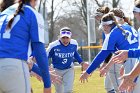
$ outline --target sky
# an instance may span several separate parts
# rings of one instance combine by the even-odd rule
[[[62,0],[54,0],[54,6],[55,6],[57,11],[59,11],[55,14],[58,14],[58,12],[61,14],[65,14],[62,12],[76,9],[76,7],[69,6],[69,3],[71,3],[75,0],[68,0],[64,1],[66,2],[61,3]],[[123,9],[126,15],[127,16],[133,18],[133,13],[132,13],[134,2],[134,0],[120,0],[121,6]],[[53,0],[47,0],[47,4],[46,2],[47,7],[47,11],[50,12],[51,10],[51,1]],[[95,7],[92,7],[92,10],[95,10],[96,5]],[[97,0],[101,3],[103,0]],[[109,1],[113,1],[111,0],[105,0],[109,2]],[[66,1],[68,1],[70,2],[67,3]],[[79,1],[81,0],[77,0],[75,1]],[[0,0],[1,3],[2,0]],[[87,0],[89,1],[91,0]]]
[[[133,18],[133,11],[132,13],[134,5],[134,0],[120,0],[119,4],[120,2],[120,4],[119,8],[120,6],[123,10],[125,14],[125,16]],[[111,2],[112,4],[112,0],[106,0],[106,2]],[[112,6],[109,4],[108,5],[111,9]],[[104,1],[102,0],[97,0],[101,2],[100,3]]]
[[[60,2],[63,0],[54,0],[54,6],[58,6],[56,8],[58,12],[59,10],[60,14],[63,14],[64,11],[67,11],[76,9],[76,7],[69,6],[69,3],[72,3],[74,0],[65,0],[70,2],[66,3],[68,2],[64,2],[60,4]],[[121,6],[123,8],[123,12],[124,11],[126,16],[133,18],[133,13],[132,13],[134,2],[134,0],[120,0]],[[92,6],[89,6],[90,7],[92,11],[96,11],[94,10],[98,7],[96,5],[91,5],[92,4],[90,1],[90,0],[87,1],[89,1],[89,4],[90,5]],[[51,4],[51,0],[48,0],[47,4],[48,12],[52,11],[50,9],[51,5],[49,4]],[[100,4],[103,0],[98,0]],[[106,0],[106,2],[113,1],[111,0]],[[91,0],[92,1],[93,1],[95,0]],[[97,2],[93,2],[95,3]],[[76,0],[77,1],[79,0]]]

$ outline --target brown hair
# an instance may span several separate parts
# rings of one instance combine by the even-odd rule
[[[125,17],[123,18],[125,22],[127,22],[131,27],[133,23],[132,24],[132,20],[131,22],[129,17]]]
[[[24,13],[23,10],[22,6],[23,8],[23,4],[28,3],[31,1],[29,0],[20,0],[19,3],[19,5],[15,13],[13,18],[9,21],[6,29],[11,28],[12,22],[13,24],[14,19],[20,12]],[[3,11],[10,6],[14,4],[15,0],[3,0],[1,4],[2,5],[0,9],[2,10],[0,11]]]
[[[0,11],[2,12],[3,11],[10,6],[13,5],[15,0],[2,0],[2,2],[0,4]]]
[[[117,8],[113,8],[113,9],[109,11],[112,12],[113,12],[115,16],[125,19],[123,20],[128,23],[128,24],[132,26],[132,22],[130,22],[128,17],[125,17],[125,15],[123,11],[121,9]]]
[[[106,6],[102,7],[99,7],[96,11],[101,13],[106,14],[110,11],[110,8]]]
[[[23,4],[22,2],[19,2],[19,5],[17,11],[16,9],[16,13],[15,13],[13,18],[8,22],[7,29],[10,28],[11,28],[11,26],[13,22],[15,17],[21,12],[23,13],[23,12],[22,8]]]
[[[127,38],[127,34],[126,34],[124,29],[123,28],[119,26],[118,21],[117,23],[115,16],[114,18],[114,13],[112,12],[110,12],[106,14],[102,17],[101,21],[102,20],[104,22],[113,20],[115,22],[111,24],[108,26],[113,26],[115,23],[117,27],[121,30],[122,30],[122,31],[126,38]]]

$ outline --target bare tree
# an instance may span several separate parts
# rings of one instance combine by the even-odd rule
[[[56,4],[55,2],[58,2],[56,0],[50,0],[50,1],[49,0],[40,0],[40,2],[39,2],[39,8],[38,9],[39,12],[42,11],[43,18],[44,17],[45,21],[48,21],[48,31],[49,31],[49,42],[52,42],[53,36],[54,36],[54,28],[55,28],[55,23],[57,20],[60,13],[60,12],[58,12],[58,11],[60,11],[60,10],[56,10],[57,9],[57,7],[60,7],[61,5],[65,0],[61,0],[62,1]],[[47,16],[46,9],[48,9],[46,8],[46,3],[48,3],[48,5],[50,5],[50,8],[51,8],[51,12],[48,13],[48,16]],[[46,16],[49,17],[46,19]],[[57,14],[56,14],[56,11],[57,11]],[[49,6],[47,6],[48,8]],[[42,6],[42,9],[41,6]],[[55,5],[54,5],[55,4]],[[61,8],[60,8],[61,9]]]
[[[112,4],[113,8],[118,6],[118,5],[120,1],[121,0],[112,0]]]
[[[62,5],[65,0],[61,0],[61,2],[57,3],[55,7],[54,4],[56,0],[51,0],[51,5],[50,3],[51,7],[51,12],[49,14],[48,19],[50,19],[49,28],[49,42],[52,42],[54,35],[55,22],[57,21],[59,17],[58,17],[62,8],[59,9],[61,10],[56,10],[57,8],[57,7],[61,7],[61,3]],[[56,13],[56,11],[57,11],[57,14]],[[56,14],[55,16],[54,14],[55,14]]]
[[[104,6],[102,5],[104,4],[101,4],[97,1],[99,0],[95,0],[96,4],[100,7]]]
[[[82,13],[81,14],[83,18],[83,21],[84,19],[86,26],[87,24],[87,0],[81,0],[81,6],[82,4],[81,11]]]
[[[101,3],[99,3],[99,0],[95,0],[96,4],[100,7],[104,6],[106,3],[111,4],[113,8],[118,6],[120,1],[121,0],[112,0],[112,2],[111,2],[108,0],[103,0],[103,2]]]
[[[39,8],[38,11],[42,10],[41,9],[41,3],[43,6],[43,16],[45,19],[46,13],[45,14],[46,8],[46,3],[49,3],[51,10],[52,11],[48,13],[49,30],[49,41],[50,43],[53,39],[55,32],[54,34],[55,29],[54,31],[55,27],[55,22],[60,19],[59,15],[61,11],[59,11],[61,10],[65,10],[63,9],[65,8],[61,7],[61,3],[62,5],[64,1],[68,3],[68,4],[73,4],[71,5],[76,7],[78,8],[74,11],[79,11],[79,13],[81,16],[84,23],[83,25],[87,25],[87,0],[83,0],[77,1],[79,0],[74,0],[73,3],[70,2],[72,1],[68,0],[60,0],[62,1],[56,4],[55,2],[57,1],[53,0],[48,1],[50,0],[40,0],[39,4]],[[99,3],[99,0],[95,0],[96,3],[98,7],[105,6],[103,5],[108,2],[105,2],[108,0],[105,0],[101,3]],[[120,0],[112,0],[113,3],[112,4],[113,7],[116,7],[118,4]],[[85,35],[87,34],[87,33],[86,29],[85,31],[82,30]],[[58,6],[60,10],[57,10],[56,10]],[[89,1],[93,2],[92,0]],[[70,13],[69,13],[70,15],[72,14]],[[68,15],[67,11],[66,12]],[[66,11],[62,11],[64,12]]]
[[[79,15],[80,13],[82,17],[86,25],[87,25],[87,0],[80,0],[80,2],[76,0],[74,0],[73,5],[74,6],[76,6],[79,10]]]
[[[50,18],[50,22],[49,33],[49,41],[51,42],[53,37],[54,25],[53,16],[54,18],[54,0],[52,0],[51,3],[51,11],[50,16],[51,14]]]
[[[60,31],[56,31],[62,27],[66,26],[70,27],[73,35],[72,34],[72,38],[76,39],[78,42],[82,42],[80,41],[84,39],[84,43],[88,42],[87,41],[87,34],[83,33],[86,29],[86,24],[85,26],[83,19],[82,21],[82,17],[78,14],[78,11],[77,14],[75,11],[71,12],[71,15],[67,14],[63,14],[65,15],[59,17],[59,20],[56,21],[55,31],[56,29],[55,33],[56,32],[54,37],[54,41],[56,39],[59,32]],[[80,37],[82,38],[79,38]]]
[[[76,0],[74,0],[73,4],[75,7],[76,5],[79,10],[79,12],[83,18],[84,21],[87,26],[87,0],[80,0],[80,2],[79,2]],[[106,3],[111,4],[112,4],[112,7],[117,7],[120,1],[121,0],[112,0],[112,3],[107,0],[103,0],[103,2],[101,3],[99,3],[99,0],[95,0],[96,3],[98,7],[101,7],[105,5]],[[90,0],[91,4],[92,2],[94,7],[94,2],[91,0]]]
[[[38,12],[40,12],[41,8],[42,0],[40,0],[39,5]]]

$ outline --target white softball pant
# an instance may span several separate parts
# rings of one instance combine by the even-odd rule
[[[54,84],[56,92],[57,93],[72,93],[74,80],[74,68],[73,67],[68,69],[62,70],[60,70],[55,68],[56,73],[62,77],[62,84]]]
[[[120,84],[121,80],[119,79],[120,75],[120,69],[122,65],[120,64],[113,64],[108,73],[109,73],[110,78],[115,91],[117,92],[118,90],[118,88]]]
[[[31,89],[30,87],[30,83],[29,76],[30,78],[29,71],[28,67],[26,63],[27,62],[18,59],[8,58],[0,58],[0,93],[31,93],[30,90]]]

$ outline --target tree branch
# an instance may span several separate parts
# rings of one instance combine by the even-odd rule
[[[96,4],[100,7],[103,5],[99,4],[98,0],[95,0]]]

